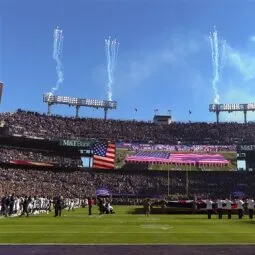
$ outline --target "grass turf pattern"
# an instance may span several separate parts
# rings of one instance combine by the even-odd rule
[[[94,207],[93,216],[88,216],[88,209],[78,209],[74,212],[63,211],[62,217],[54,219],[53,214],[32,216],[28,218],[0,218],[0,243],[26,244],[41,243],[47,243],[52,244],[56,243],[75,244],[102,244],[109,243],[116,244],[118,243],[139,244],[218,244],[255,243],[254,221],[248,219],[247,216],[241,220],[237,219],[237,215],[233,215],[233,219],[227,220],[225,214],[223,220],[218,220],[216,215],[213,215],[212,219],[208,220],[206,215],[151,215],[147,217],[143,215],[135,215],[130,213],[135,207],[118,206],[114,207],[117,213],[112,215],[105,215],[99,216],[97,207]]]

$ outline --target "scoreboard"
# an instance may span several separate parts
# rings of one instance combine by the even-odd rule
[[[255,145],[241,145],[237,146],[237,170],[242,171],[255,171]]]

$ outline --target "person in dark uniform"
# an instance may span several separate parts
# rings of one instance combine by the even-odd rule
[[[7,213],[8,209],[8,197],[7,193],[2,197],[1,202],[1,215],[5,216],[6,218],[8,215]]]
[[[10,196],[6,193],[5,199],[5,203],[4,207],[5,213],[4,212],[5,217],[8,217],[9,213],[10,200]]]
[[[13,193],[10,197],[10,206],[9,215],[11,216],[14,212],[14,198],[15,200],[14,195]]]
[[[165,214],[166,212],[166,207],[167,203],[165,199],[162,199],[161,202],[162,213]]]
[[[102,198],[99,197],[98,202],[99,203],[99,207],[100,215],[104,214],[103,213],[103,202]]]
[[[57,207],[57,203],[58,197],[54,197],[53,200],[53,204],[55,212],[55,217],[59,216],[58,215]]]
[[[106,207],[107,209],[106,205],[107,203],[106,198],[103,198],[102,202],[103,210],[103,214],[105,214],[107,212]]]
[[[197,199],[195,195],[192,205],[192,212],[194,215],[197,211]]]
[[[89,215],[92,215],[92,210],[93,202],[92,197],[89,197],[88,201],[88,205]]]
[[[29,213],[28,208],[29,204],[31,201],[31,197],[28,197],[26,195],[23,201],[23,210],[21,215],[19,216],[21,217],[26,214],[27,217],[29,217]]]
[[[145,199],[143,205],[144,205],[145,215],[148,216],[150,215],[151,209],[151,203],[149,199]]]
[[[59,196],[57,197],[56,197],[54,202],[55,212],[55,217],[60,217],[61,215],[64,203],[63,198]]]

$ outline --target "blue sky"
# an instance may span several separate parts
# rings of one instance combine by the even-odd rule
[[[1,111],[13,111],[18,108],[46,112],[47,108],[42,101],[42,94],[50,91],[56,84],[56,62],[52,59],[53,31],[59,25],[64,31],[63,59],[64,71],[64,81],[56,94],[87,98],[107,99],[107,81],[106,60],[104,48],[104,39],[110,35],[120,42],[118,59],[113,88],[113,99],[118,102],[118,109],[108,115],[113,118],[151,120],[156,107],[162,115],[170,108],[174,120],[189,121],[189,108],[192,112],[190,117],[192,121],[213,121],[216,117],[208,111],[208,105],[214,101],[214,93],[212,87],[213,71],[210,44],[208,38],[209,34],[216,25],[220,37],[226,40],[225,63],[218,87],[221,103],[243,103],[255,101],[255,27],[255,1],[251,0],[115,0],[74,0],[70,1],[54,0],[0,0],[0,78],[5,84]],[[64,106],[55,106],[52,112],[68,115],[74,113],[74,109]],[[80,115],[98,117],[103,115],[103,111],[83,109]],[[222,120],[242,120],[241,114],[222,115]],[[255,120],[255,114],[248,114],[248,120]]]

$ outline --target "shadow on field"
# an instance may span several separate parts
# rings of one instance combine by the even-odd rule
[[[252,225],[253,223],[255,226],[255,219],[251,220],[245,221],[241,221],[241,223]],[[254,253],[255,255],[255,252]]]
[[[180,208],[165,208],[165,210],[159,207],[155,207],[151,209],[151,214],[173,214],[192,215],[193,213],[190,209]],[[144,209],[141,207],[137,207],[139,208],[135,208],[127,212],[130,214],[144,214]],[[193,215],[198,215],[205,214],[205,212],[198,212]]]

